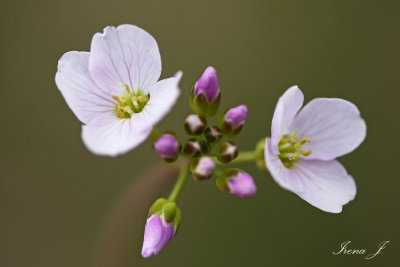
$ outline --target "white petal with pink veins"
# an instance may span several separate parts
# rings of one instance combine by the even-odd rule
[[[309,160],[317,159],[324,160],[331,160],[348,153],[352,151],[360,145],[365,138],[366,134],[366,125],[364,121],[360,116],[360,112],[356,106],[350,102],[342,99],[330,98],[316,98],[308,103],[298,114],[295,118],[291,127],[291,130],[298,133],[300,138],[309,137],[311,142],[304,145],[303,150],[311,149],[313,153],[304,159]]]
[[[141,28],[131,25],[121,25],[117,27],[106,27],[103,33],[96,33],[92,40],[90,54],[89,68],[91,76],[100,87],[118,96],[123,92],[122,84],[128,84],[132,90],[136,91],[141,88],[144,93],[157,82],[161,73],[161,58],[156,40],[148,33]]]
[[[342,206],[353,200],[356,194],[356,186],[352,177],[348,174],[343,166],[336,160],[327,161],[315,160],[300,160],[293,168],[289,169],[283,166],[278,157],[272,152],[270,140],[266,139],[265,159],[267,167],[275,181],[286,189],[292,191],[312,205],[324,211],[334,213],[340,213],[342,210]]]
[[[159,81],[149,88],[150,99],[149,100],[144,108],[141,113],[145,119],[145,122],[150,125],[154,125],[158,123],[172,108],[175,104],[180,94],[180,91],[178,85],[182,76],[182,72],[180,71],[173,77],[165,79]]]
[[[58,62],[58,68],[55,79],[57,85],[68,105],[81,122],[87,123],[97,116],[101,115],[105,112],[109,112],[114,109],[115,105],[110,94],[108,94],[100,89],[94,82],[91,77],[88,70],[89,58],[89,52],[84,52],[72,51],[64,54]]]
[[[116,156],[125,153],[141,144],[149,135],[153,127],[145,128],[135,127],[136,121],[128,119],[121,119],[117,118],[114,112],[110,112],[97,117],[87,125],[82,126],[82,138],[84,143],[91,152],[98,155],[111,156]]]
[[[274,152],[278,153],[277,145],[279,142],[283,134],[288,133],[289,128],[297,112],[299,111],[303,104],[304,98],[303,94],[300,89],[296,86],[292,86],[281,96],[275,108],[275,109],[272,121],[271,132],[271,138],[273,146]]]

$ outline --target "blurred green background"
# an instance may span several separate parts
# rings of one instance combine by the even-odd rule
[[[399,223],[399,121],[400,1],[394,1],[167,1],[99,0],[39,1],[23,1],[2,0],[0,66],[1,101],[0,206],[0,266],[8,267],[43,266],[61,267],[102,266],[385,266],[397,266],[400,236]],[[184,216],[180,231],[158,256],[148,259],[140,259],[140,250],[147,208],[156,197],[167,195],[171,184],[165,179],[162,186],[146,185],[146,177],[138,177],[160,161],[148,141],[132,152],[117,158],[98,157],[87,151],[80,138],[81,126],[64,101],[54,82],[57,62],[63,53],[72,50],[88,51],[93,34],[108,25],[118,25],[123,23],[136,24],[151,33],[158,41],[163,61],[162,77],[170,77],[178,70],[183,70],[182,93],[178,104],[159,126],[161,130],[180,129],[184,115],[188,112],[188,93],[206,66],[212,65],[218,68],[222,93],[222,110],[244,102],[249,108],[248,122],[237,142],[241,149],[251,149],[258,139],[269,134],[272,115],[278,97],[291,85],[298,84],[308,101],[316,97],[336,97],[348,99],[358,106],[367,123],[367,139],[355,152],[339,159],[356,180],[358,190],[357,197],[338,215],[325,213],[311,206],[293,194],[282,189],[266,174],[260,172],[251,164],[241,166],[253,175],[258,186],[258,195],[245,200],[220,192],[212,181],[200,183],[189,180],[179,202]],[[391,240],[384,253],[369,261],[358,255],[332,255],[343,241],[352,240],[350,247],[374,252],[381,241]],[[130,206],[142,206],[142,212],[131,213]],[[127,208],[119,219],[117,209],[122,205]],[[139,190],[146,199],[133,195]]]

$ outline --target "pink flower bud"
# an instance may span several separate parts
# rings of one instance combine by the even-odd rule
[[[245,122],[247,116],[248,110],[246,105],[240,105],[230,109],[223,114],[219,117],[218,121],[223,133],[227,135],[227,136],[234,137],[239,134]]]
[[[177,157],[181,149],[181,145],[180,144],[177,140],[174,135],[167,133],[161,136],[154,144],[154,146],[153,146],[155,150],[164,160],[169,161],[174,161]]]
[[[144,238],[142,250],[141,254],[145,258],[158,254],[163,248],[171,239],[174,235],[175,232],[172,223],[167,223],[164,219],[159,217],[157,214],[152,214],[147,220],[145,228]]]
[[[206,126],[207,126],[207,122],[205,118],[196,114],[188,114],[185,119],[184,128],[187,134],[192,135],[199,135],[203,133]]]
[[[227,111],[225,115],[225,121],[232,126],[232,130],[234,130],[243,125],[246,119],[248,111],[246,105],[239,105],[239,106],[232,108]]]
[[[255,194],[257,189],[253,179],[250,175],[244,172],[238,172],[233,175],[227,179],[227,185],[231,194],[234,194],[240,197],[245,198],[249,197]]]
[[[211,178],[215,165],[214,161],[209,157],[207,156],[202,156],[200,159],[193,161],[191,165],[191,169],[194,179],[198,181],[205,180]]]
[[[208,101],[211,102],[215,100],[218,96],[220,91],[219,86],[218,78],[216,69],[211,66],[209,66],[204,72],[195,85],[194,90],[194,95],[195,97],[202,93],[204,93]]]

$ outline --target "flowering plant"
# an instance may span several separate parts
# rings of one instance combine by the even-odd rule
[[[239,105],[219,114],[217,125],[208,125],[208,119],[218,114],[221,94],[217,72],[214,67],[208,67],[194,85],[191,91],[189,103],[193,112],[185,117],[183,125],[187,138],[183,141],[172,131],[161,133],[154,127],[170,110],[177,100],[180,92],[178,86],[183,72],[178,71],[174,77],[158,81],[161,73],[161,59],[156,41],[150,34],[135,26],[123,25],[116,27],[107,27],[102,34],[96,33],[92,40],[90,52],[66,52],[59,61],[55,80],[58,87],[72,111],[82,123],[82,140],[90,151],[98,155],[115,156],[128,152],[140,144],[150,136],[154,141],[153,148],[165,162],[172,163],[183,157],[179,162],[180,174],[169,197],[156,200],[150,209],[145,227],[142,256],[147,257],[158,254],[177,232],[182,216],[176,202],[190,173],[196,181],[210,180],[214,175],[218,189],[245,199],[257,192],[255,180],[245,170],[229,167],[233,163],[254,162],[261,171],[270,173],[273,179],[283,188],[294,193],[312,205],[326,212],[337,213],[342,212],[342,206],[354,199],[356,192],[355,182],[336,158],[352,151],[359,146],[366,136],[366,125],[355,105],[343,99],[329,98],[318,98],[311,101],[302,109],[304,97],[297,85],[290,88],[279,99],[272,119],[271,136],[256,140],[254,151],[240,151],[232,139],[239,135],[245,123],[248,112],[247,105]]]

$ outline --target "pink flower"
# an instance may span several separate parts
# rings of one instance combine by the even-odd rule
[[[144,30],[132,25],[121,25],[117,27],[106,27],[103,33],[96,33],[92,40],[90,52],[71,51],[64,54],[59,61],[55,81],[70,108],[82,123],[82,140],[91,152],[100,155],[114,156],[125,153],[142,143],[149,135],[153,126],[159,122],[170,110],[175,103],[179,95],[178,84],[182,75],[180,71],[173,77],[158,81],[161,73],[161,59],[156,40]]]
[[[343,205],[354,199],[356,192],[356,186],[352,177],[348,174],[343,166],[335,159],[352,151],[359,146],[366,136],[366,125],[355,105],[343,99],[329,98],[318,98],[311,101],[299,112],[303,104],[304,97],[301,91],[297,86],[293,86],[282,95],[277,104],[272,121],[271,138],[266,138],[265,151],[265,163],[274,180],[282,187],[293,192],[312,205],[326,212],[341,213]]]

